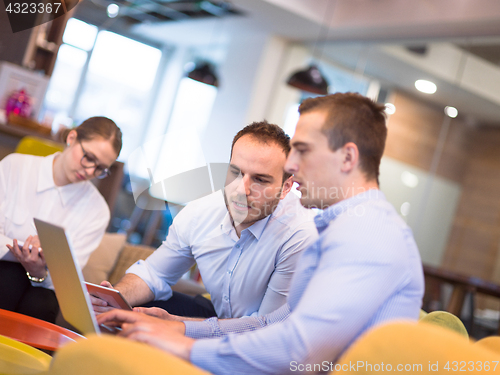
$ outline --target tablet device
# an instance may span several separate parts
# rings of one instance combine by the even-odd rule
[[[132,310],[132,307],[130,305],[118,290],[113,289],[109,288],[99,285],[87,282],[85,282],[89,294],[97,298],[99,298],[107,302],[111,307],[118,308],[126,310]]]

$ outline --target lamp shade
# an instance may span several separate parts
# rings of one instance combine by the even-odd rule
[[[328,95],[328,83],[319,70],[313,63],[306,69],[297,71],[292,74],[287,81],[287,84],[291,86],[307,92],[313,93],[321,95]]]
[[[205,62],[197,63],[194,69],[188,73],[187,77],[199,82],[218,87],[219,83],[218,82],[218,78],[215,73],[213,68],[210,63]]]

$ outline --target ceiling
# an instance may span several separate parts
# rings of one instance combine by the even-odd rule
[[[103,24],[113,22],[115,27],[128,28],[129,32],[160,44],[177,45],[200,45],[211,43],[212,31],[220,18],[224,17],[223,25],[218,32],[217,43],[222,44],[242,33],[265,33],[279,36],[310,47],[312,52],[316,44],[325,59],[346,68],[359,71],[362,64],[362,73],[378,80],[389,89],[398,88],[440,106],[455,105],[469,122],[479,124],[500,125],[500,61],[500,1],[495,0],[234,0],[230,2],[213,1],[119,0],[126,8],[116,20],[110,21],[102,11],[108,0],[84,0],[76,11],[88,20],[101,17]],[[439,85],[436,94],[429,96],[416,92],[412,83],[419,78],[429,78]],[[409,51],[408,46],[415,47],[423,54]]]
[[[91,9],[96,14],[105,9],[111,4],[117,4],[120,8],[118,21],[130,27],[136,24],[143,23],[151,23],[170,22],[192,20],[197,20],[216,17],[220,18],[230,15],[236,15],[240,13],[233,4],[227,1],[213,0],[93,0],[81,2],[80,8]]]
[[[201,1],[197,0],[118,0],[113,2],[122,7],[122,18],[131,25],[146,22],[150,23],[176,21],[192,20],[196,20],[217,17],[224,17],[230,15],[234,15],[239,13],[231,3],[224,1],[205,0]],[[100,0],[105,2],[112,3],[111,1],[105,0]]]
[[[458,44],[459,47],[475,55],[496,65],[500,66],[500,45],[495,42],[491,44],[486,44],[480,43],[471,45],[463,44]]]

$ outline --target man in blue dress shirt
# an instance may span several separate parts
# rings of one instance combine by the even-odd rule
[[[282,171],[290,148],[290,139],[279,126],[265,122],[256,122],[238,132],[233,141],[224,192],[220,191],[190,203],[176,216],[165,241],[148,259],[139,261],[128,269],[126,276],[114,286],[122,293],[132,306],[144,305],[161,307],[174,314],[190,317],[207,317],[232,318],[264,315],[273,311],[285,304],[290,284],[300,253],[316,240],[317,233],[311,212],[302,207],[298,196],[290,192],[292,184],[291,175]],[[174,292],[171,288],[196,262],[206,289],[211,297],[211,302],[201,296],[193,297]],[[93,298],[94,309],[98,312],[109,309],[105,301]],[[112,286],[107,281],[101,285]]]
[[[384,149],[387,131],[385,123],[384,107],[358,94],[337,94],[305,100],[299,108],[300,116],[285,169],[288,173],[292,172],[302,194],[301,203],[307,206],[313,205],[324,210],[315,220],[319,239],[303,253],[294,276],[286,304],[274,312],[265,316],[223,320],[213,318],[200,322],[167,321],[134,312],[116,311],[97,317],[100,323],[122,323],[122,336],[150,344],[187,360],[200,367],[216,374],[272,374],[325,371],[362,334],[372,327],[389,321],[403,319],[417,320],[424,290],[423,273],[419,253],[410,230],[378,188],[379,165]],[[165,314],[164,319],[176,319]]]

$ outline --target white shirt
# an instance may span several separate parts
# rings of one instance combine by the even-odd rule
[[[165,241],[146,261],[140,261],[130,267],[127,273],[135,274],[145,281],[153,293],[156,300],[166,300],[172,296],[171,286],[196,262],[206,288],[219,318],[229,318],[265,314],[273,311],[285,303],[291,281],[300,253],[315,241],[318,236],[311,212],[302,207],[298,197],[291,192],[279,204],[274,212],[241,232],[241,238],[238,237],[223,199],[222,191],[213,194],[190,203],[176,216]]]
[[[12,244],[14,238],[24,242],[28,236],[37,234],[33,221],[35,217],[55,224],[64,227],[71,241],[74,253],[81,268],[86,264],[91,254],[99,245],[110,218],[110,211],[104,199],[93,184],[88,181],[84,181],[63,186],[56,186],[53,179],[53,161],[56,154],[44,157],[20,154],[11,154],[0,161],[0,260],[18,262],[5,245]],[[49,275],[44,282],[31,285],[54,289]]]

